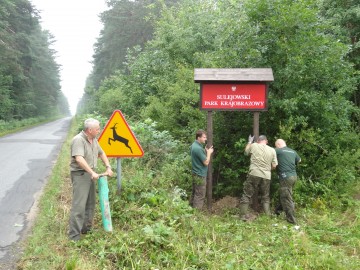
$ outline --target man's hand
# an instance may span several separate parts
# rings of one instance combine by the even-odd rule
[[[213,147],[213,146],[208,147],[210,148],[206,148],[206,152],[210,154],[212,154],[214,150]]]
[[[206,158],[203,162],[204,165],[207,166],[208,166],[210,162],[211,156],[213,152],[214,151],[213,146],[208,147],[210,148],[205,147],[206,153]]]
[[[91,175],[91,179],[95,181],[95,180],[99,179],[100,175],[95,172],[94,171]]]
[[[255,136],[251,136],[251,133],[248,138],[248,143],[250,143],[248,144],[253,143],[254,139]]]
[[[113,171],[112,171],[111,167],[107,167],[106,172],[107,175],[111,177],[113,175]]]
[[[98,179],[99,178],[102,176],[111,176],[109,177],[113,176],[113,172],[111,168],[109,167],[108,167],[105,172],[98,175]]]

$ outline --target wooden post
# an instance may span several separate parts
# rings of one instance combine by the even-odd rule
[[[253,136],[255,136],[254,138],[255,142],[259,137],[259,116],[260,112],[254,112],[253,117]],[[260,211],[258,194],[259,192],[258,188],[255,188],[252,200],[251,206],[254,210],[258,212]]]
[[[260,112],[254,112],[253,117],[253,135],[256,137],[253,139],[257,140],[259,136],[259,116]]]
[[[268,83],[274,81],[273,73],[271,68],[198,68],[194,70],[194,81],[200,84],[200,109],[208,111],[207,120],[208,124],[207,131],[208,139],[207,146],[213,145],[213,126],[212,111],[222,110],[243,111],[254,111],[253,133],[254,139],[257,140],[259,136],[259,117],[260,111],[267,111],[268,107],[267,99],[268,97]],[[212,174],[212,159],[208,165],[207,186],[207,202],[208,210],[212,209],[212,187],[213,183]],[[256,101],[259,106],[252,102],[236,102],[231,97],[245,95],[252,101]],[[258,206],[257,197],[256,193],[256,206]]]
[[[207,196],[207,207],[210,212],[212,208],[212,186],[213,182],[212,173],[212,156],[208,165],[207,182],[207,186],[206,190]],[[213,145],[213,124],[212,111],[208,111],[207,118],[207,147],[209,147]]]

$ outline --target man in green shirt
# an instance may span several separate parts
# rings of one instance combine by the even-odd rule
[[[196,138],[191,146],[190,150],[192,166],[192,179],[193,177],[192,193],[190,201],[191,206],[198,209],[202,209],[204,203],[206,191],[206,182],[208,167],[211,157],[212,152],[213,154],[213,146],[204,149],[203,144],[205,144],[207,139],[206,131],[202,130],[198,130],[196,133]]]
[[[72,206],[70,214],[69,231],[69,238],[75,241],[80,240],[80,234],[84,234],[91,230],[94,215],[95,205],[95,182],[100,176],[96,171],[98,158],[100,157],[106,167],[106,175],[112,176],[113,173],[108,158],[100,146],[96,138],[100,131],[100,125],[98,120],[93,119],[89,119],[85,120],[83,130],[73,138],[71,145],[71,160],[70,167],[73,190]]]
[[[280,205],[276,209],[275,213],[280,214],[281,210],[284,210],[286,218],[289,223],[296,224],[295,211],[294,202],[292,196],[293,192],[293,188],[295,184],[297,179],[296,166],[301,160],[300,156],[298,155],[296,151],[288,147],[283,139],[278,139],[275,143],[277,157],[279,164],[277,168],[280,184],[280,191],[279,189],[280,197]]]
[[[250,166],[246,181],[245,180],[244,185],[243,194],[240,200],[240,211],[241,219],[247,222],[250,218],[248,215],[248,208],[254,194],[254,191],[259,188],[263,209],[266,215],[270,215],[270,192],[271,170],[276,168],[277,164],[278,164],[276,154],[274,148],[267,145],[268,143],[266,136],[260,135],[256,142],[252,143],[255,137],[250,135],[248,143],[245,148],[245,155],[250,155]]]

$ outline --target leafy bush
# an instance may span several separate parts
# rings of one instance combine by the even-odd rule
[[[78,126],[77,127],[77,131],[80,132],[83,130],[84,126],[84,121],[87,119],[92,118],[98,120],[100,123],[100,127],[103,128],[104,128],[108,119],[109,118],[107,118],[98,112],[93,112],[93,113],[78,115],[76,115],[76,122]]]
[[[199,110],[199,85],[194,83],[194,68],[247,68],[272,67],[275,80],[269,84],[268,111],[260,114],[260,133],[268,135],[269,145],[273,146],[276,138],[282,138],[301,155],[302,162],[298,170],[299,176],[306,181],[306,196],[325,196],[327,188],[341,193],[359,177],[358,149],[360,144],[358,121],[359,110],[351,101],[351,97],[357,90],[357,74],[352,64],[347,60],[348,46],[339,40],[330,21],[320,17],[318,2],[311,0],[294,1],[290,0],[276,1],[257,0],[237,2],[220,1],[215,8],[212,1],[203,1],[194,7],[193,1],[186,0],[170,8],[163,7],[162,16],[157,20],[154,35],[144,48],[137,46],[129,50],[125,69],[104,81],[98,90],[88,88],[89,108],[93,108],[100,102],[105,113],[114,107],[122,108],[135,121],[151,118],[158,130],[149,137],[145,136],[153,127],[140,124],[136,132],[143,142],[146,154],[139,162],[150,169],[150,175],[159,176],[159,168],[165,174],[167,183],[175,180],[178,186],[185,188],[190,180],[185,176],[189,166],[186,149],[195,130],[206,126],[206,112]],[[240,195],[248,167],[248,159],[243,154],[244,140],[252,131],[253,117],[251,112],[214,112],[213,130],[215,151],[213,157],[213,171],[214,193],[216,198],[228,195]],[[173,141],[171,137],[177,140],[176,147]],[[172,168],[176,174],[171,176]],[[328,200],[334,203],[338,200]]]
[[[19,120],[12,120],[8,121],[2,120],[0,118],[0,136],[3,135],[21,130],[21,129],[29,127],[49,121],[55,120],[59,116],[55,116],[51,117],[38,117],[30,118]]]

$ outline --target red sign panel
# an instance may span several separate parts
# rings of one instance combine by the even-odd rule
[[[202,83],[200,92],[201,102],[201,109],[208,110],[245,110],[249,111],[254,110],[258,111],[267,110],[267,85],[259,83],[257,84],[234,84],[226,83],[220,84],[206,83]]]

